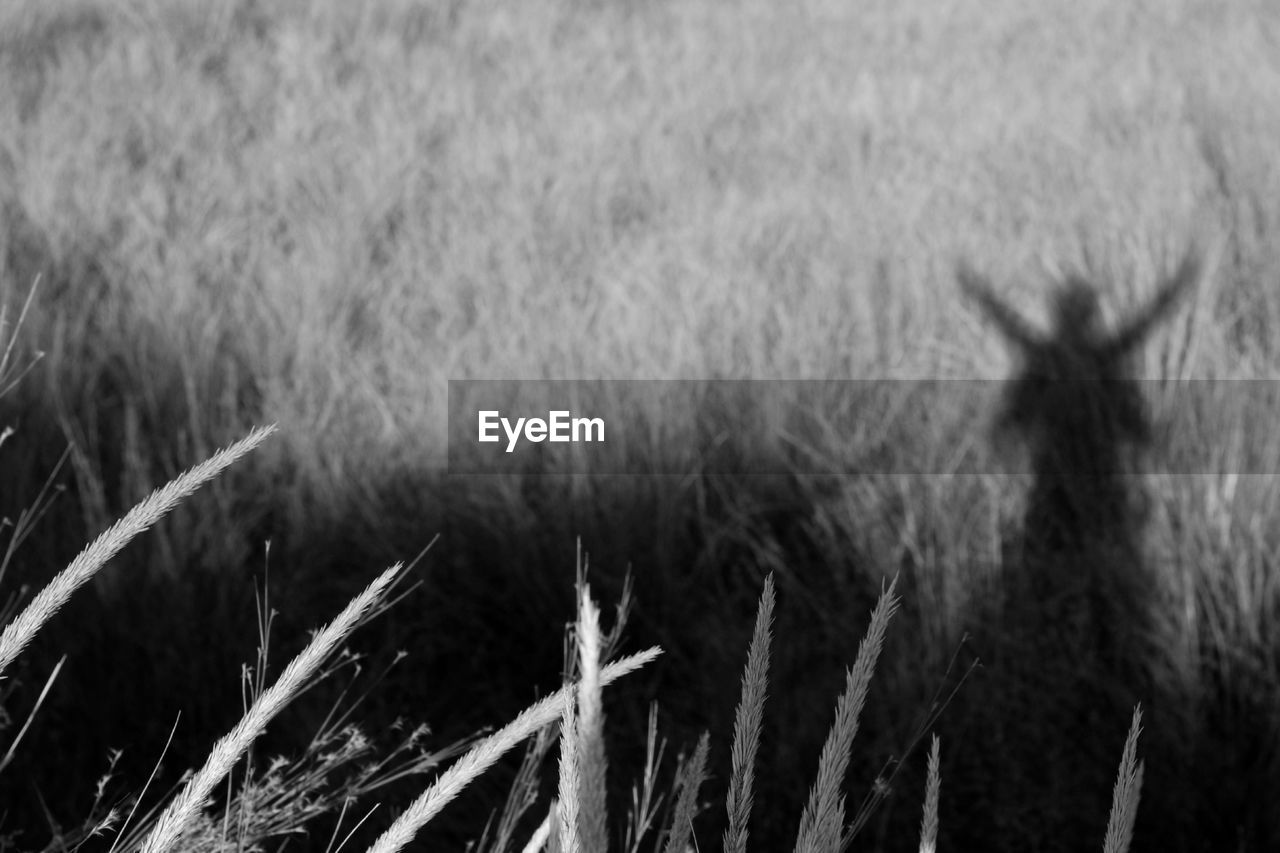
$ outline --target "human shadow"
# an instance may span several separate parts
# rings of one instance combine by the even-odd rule
[[[1151,667],[1157,634],[1152,616],[1155,583],[1143,559],[1142,537],[1147,513],[1137,474],[1155,433],[1135,370],[1135,357],[1155,329],[1171,316],[1199,276],[1199,260],[1192,252],[1160,286],[1152,301],[1113,330],[1103,322],[1096,289],[1081,276],[1069,276],[1054,293],[1049,330],[1039,332],[997,295],[987,280],[965,265],[958,270],[959,284],[1015,353],[1019,368],[1005,389],[996,424],[997,436],[1010,436],[1027,449],[1031,476],[1018,539],[1005,555],[987,662],[1001,710],[987,721],[1005,749],[992,771],[1000,781],[1001,833],[1033,833],[1026,839],[1045,851],[1080,842],[1081,832],[1096,832],[1105,810],[1125,725],[1136,704],[1152,701]]]

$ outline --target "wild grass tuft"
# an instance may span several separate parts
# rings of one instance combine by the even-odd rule
[[[607,846],[607,816],[606,803],[607,767],[604,738],[604,718],[599,677],[602,642],[598,609],[590,597],[589,588],[583,585],[579,594],[578,649],[581,677],[578,695],[578,714],[575,738],[579,760],[580,779],[577,789],[582,806],[579,826],[581,841],[586,850],[605,850]]]
[[[319,632],[269,689],[258,682],[249,685],[255,699],[238,724],[215,745],[203,767],[191,777],[163,811],[149,810],[131,827],[141,795],[130,795],[111,806],[105,805],[110,772],[99,781],[91,813],[82,827],[65,835],[55,829],[56,843],[74,847],[92,837],[118,828],[115,850],[160,853],[180,843],[188,850],[220,849],[228,843],[226,825],[220,830],[203,811],[212,793],[282,708],[316,679],[326,661],[357,626],[384,607],[386,594],[402,569],[398,563],[353,599],[332,623]],[[249,435],[187,471],[147,497],[85,549],[34,597],[31,603],[0,633],[0,668],[10,664],[54,613],[114,555],[188,496],[260,444],[276,429],[271,426],[253,430]],[[295,762],[275,760],[261,778],[247,776],[238,794],[230,800],[226,816],[237,815],[236,836],[251,846],[263,838],[297,830],[299,825],[334,805],[320,792],[341,768],[362,759],[369,750],[366,738],[353,726],[329,728],[326,724],[302,760]],[[347,780],[346,790],[373,789],[393,780],[397,774],[419,772],[432,763],[430,756],[394,766],[391,758],[414,747],[421,732],[417,728],[387,759],[361,768]],[[260,670],[264,670],[269,619],[260,614]],[[21,731],[2,762],[7,764],[22,737]],[[122,821],[121,815],[132,808],[132,814]],[[118,752],[110,759],[114,768]]]
[[[131,540],[154,524],[185,498],[259,445],[276,430],[273,425],[255,429],[243,439],[220,451],[153,492],[97,538],[35,596],[31,602],[0,634],[0,672],[4,671],[29,643],[43,624],[65,604],[75,590],[84,584]]]
[[[701,737],[692,757],[681,766],[676,783],[679,793],[663,853],[687,853],[691,848],[688,841],[692,833],[692,823],[697,811],[699,790],[706,777],[706,768],[709,752],[709,733],[704,733]]]
[[[1104,853],[1127,853],[1132,840],[1143,779],[1143,764],[1137,760],[1136,754],[1138,737],[1141,731],[1141,707],[1134,710],[1131,726],[1123,750],[1113,796],[1112,805],[1104,842]]]
[[[561,727],[559,773],[559,792],[558,807],[555,813],[557,826],[558,848],[565,853],[579,853],[582,849],[582,822],[581,818],[582,780],[579,755],[581,751],[577,711],[572,693],[566,693]]]
[[[658,736],[658,707],[652,703],[648,719],[645,760],[640,779],[633,787],[628,821],[624,831],[622,850],[628,853],[639,853],[641,841],[654,825],[658,812],[666,798],[664,793],[658,790],[657,774],[665,749],[666,742]]]
[[[398,564],[386,570],[344,608],[337,618],[317,634],[303,651],[291,661],[275,684],[261,695],[249,711],[229,733],[217,742],[205,764],[167,808],[142,846],[142,853],[164,853],[174,847],[208,801],[214,789],[227,775],[266,726],[316,673],[323,663],[387,592],[403,567]]]
[[[939,821],[938,812],[940,789],[940,740],[935,734],[932,741],[928,764],[925,802],[921,828],[920,853],[935,853],[937,845],[937,838]]]
[[[867,634],[860,646],[853,666],[847,673],[845,691],[837,704],[836,717],[820,756],[818,774],[802,817],[795,849],[797,853],[827,853],[839,849],[844,831],[845,802],[841,791],[851,749],[876,663],[883,646],[885,631],[898,603],[895,593],[896,577],[881,595],[873,614]]]
[[[370,853],[390,853],[401,849],[412,840],[417,831],[436,815],[472,781],[518,744],[557,719],[564,713],[564,704],[577,688],[571,684],[527,708],[503,728],[481,741],[439,777],[435,783],[417,799],[370,848]],[[600,685],[604,686],[648,664],[660,654],[661,650],[655,647],[619,660],[602,668],[600,674]]]
[[[775,600],[773,577],[771,573],[765,580],[742,682],[742,695],[736,710],[732,755],[732,770],[726,800],[728,822],[723,843],[724,853],[745,853],[748,835],[748,819],[752,808],[755,762],[759,747],[770,657],[771,630]]]

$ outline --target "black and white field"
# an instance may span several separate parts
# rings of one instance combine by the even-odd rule
[[[741,805],[735,719],[763,591],[776,590],[751,806],[746,850],[921,849],[932,736],[938,736],[937,850],[1125,850],[1108,824],[1136,708],[1141,789],[1120,788],[1135,816],[1132,850],[1243,851],[1280,849],[1280,568],[1280,395],[1270,379],[1280,368],[1280,11],[1269,3],[941,2],[494,0],[11,1],[0,9],[0,616],[0,850],[367,849],[470,746],[586,669],[574,582],[584,573],[607,635],[624,600],[628,617],[609,659],[661,646],[661,656],[603,688],[603,716],[580,695],[581,749],[561,750],[558,710],[522,776],[520,743],[415,832],[410,849],[717,849]],[[450,469],[450,381],[592,381],[615,441],[571,452],[548,444],[495,474]],[[386,608],[358,627],[170,836],[164,808],[292,659],[383,570],[430,547],[398,580]],[[116,553],[10,658],[24,608],[90,543],[154,490],[267,423],[276,431],[132,534]],[[891,584],[896,600],[842,773],[826,780],[818,766],[875,607]],[[659,742],[646,783],[651,719]]]

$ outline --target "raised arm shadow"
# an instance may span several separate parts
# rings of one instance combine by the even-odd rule
[[[961,289],[968,297],[976,302],[986,315],[997,327],[1003,336],[1025,352],[1036,349],[1042,342],[1040,337],[1022,317],[998,298],[987,280],[962,263],[957,270],[957,276]]]
[[[1126,355],[1141,345],[1154,328],[1170,316],[1198,279],[1200,272],[1200,258],[1193,252],[1189,252],[1173,276],[1161,285],[1156,295],[1146,308],[1117,331],[1110,344],[1112,350],[1119,355]]]

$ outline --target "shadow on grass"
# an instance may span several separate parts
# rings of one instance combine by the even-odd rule
[[[1131,365],[1140,346],[1160,322],[1168,317],[1198,277],[1199,263],[1190,255],[1146,308],[1114,331],[1103,328],[1094,287],[1079,277],[1069,278],[1056,292],[1050,332],[1039,333],[996,297],[987,283],[963,268],[960,283],[1018,355],[1021,367],[1009,386],[996,429],[1023,442],[1031,458],[1031,478],[1019,536],[1006,547],[999,599],[977,619],[989,677],[963,701],[983,737],[969,757],[975,777],[987,779],[986,805],[976,820],[959,817],[953,824],[960,846],[999,837],[1007,844],[1045,851],[1078,849],[1082,842],[1099,845],[1126,714],[1139,702],[1147,711],[1147,780],[1139,822],[1139,839],[1168,838],[1176,845],[1204,833],[1189,805],[1207,800],[1203,792],[1188,800],[1186,786],[1173,780],[1189,771],[1192,712],[1174,685],[1162,681],[1161,627],[1155,608],[1161,597],[1143,545],[1147,511],[1139,470],[1154,433]]]

